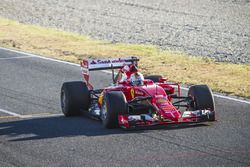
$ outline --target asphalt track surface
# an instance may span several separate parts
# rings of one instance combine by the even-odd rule
[[[215,97],[217,116],[217,121],[211,124],[203,124],[196,126],[176,126],[157,129],[125,131],[121,129],[105,129],[100,122],[83,117],[66,118],[62,116],[59,104],[59,98],[60,88],[63,82],[77,80],[81,78],[79,67],[72,65],[48,60],[4,50],[0,48],[0,166],[75,166],[169,166],[250,166],[250,104]],[[95,86],[100,87],[105,86],[109,84],[109,74],[102,72],[92,74],[93,81]],[[15,118],[12,113],[16,113]],[[9,111],[9,114],[3,111]]]

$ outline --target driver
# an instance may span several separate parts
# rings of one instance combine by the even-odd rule
[[[142,74],[139,72],[138,71],[137,67],[134,65],[130,65],[132,66],[125,65],[124,67],[120,69],[115,79],[117,83],[118,82],[129,81],[133,86],[138,85],[143,85],[144,78]]]
[[[138,71],[137,67],[134,65],[132,65],[130,69],[131,74],[132,73],[129,80],[132,85],[135,86],[139,86],[144,84],[144,79],[143,75],[139,72]]]

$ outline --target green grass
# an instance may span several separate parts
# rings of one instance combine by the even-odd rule
[[[249,98],[250,96],[250,64],[244,64],[218,63],[211,59],[191,56],[181,52],[174,52],[170,50],[160,50],[157,46],[136,44],[116,43],[112,43],[108,41],[94,40],[89,37],[80,35],[75,33],[65,32],[60,30],[41,27],[33,25],[27,25],[2,18],[0,18],[0,46],[34,53],[58,59],[77,63],[84,58],[97,58],[120,57],[131,55],[140,57],[140,67],[144,74],[161,74],[167,77],[169,81],[178,82],[185,84],[208,84],[214,91],[227,93],[232,95],[236,95]]]

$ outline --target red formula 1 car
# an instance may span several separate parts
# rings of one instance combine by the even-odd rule
[[[121,127],[124,128],[159,125],[186,123],[197,123],[209,121],[215,121],[215,114],[214,99],[211,90],[205,85],[196,85],[190,87],[186,96],[181,96],[179,84],[174,84],[166,82],[166,80],[160,76],[156,75],[145,77],[142,84],[138,85],[132,84],[129,79],[119,82],[115,81],[115,76],[114,69],[121,69],[125,66],[136,66],[139,60],[135,57],[129,58],[103,59],[98,60],[94,59],[90,60],[82,60],[81,65],[84,82],[80,81],[74,82],[67,82],[62,85],[61,92],[61,104],[62,110],[65,116],[72,116],[79,115],[83,113],[95,118],[100,119],[103,123],[104,127],[109,128]],[[89,82],[89,71],[99,70],[103,70],[106,69],[112,69],[113,85],[102,89],[94,89],[92,85]],[[184,111],[180,111],[180,108],[184,109]]]

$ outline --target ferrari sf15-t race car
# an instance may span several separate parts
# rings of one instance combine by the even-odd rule
[[[90,59],[81,61],[81,66],[83,78],[84,81],[65,82],[62,86],[61,91],[61,105],[62,111],[66,117],[80,115],[87,115],[100,120],[101,120],[105,128],[114,128],[118,127],[127,128],[147,126],[188,123],[197,123],[211,121],[215,121],[215,108],[213,94],[207,85],[195,85],[190,87],[186,96],[181,96],[180,88],[179,84],[166,82],[166,80],[159,75],[154,75],[145,77],[142,84],[138,85],[132,84],[129,79],[121,81],[115,80],[115,74],[114,69],[121,69],[125,66],[138,66],[139,59],[135,57],[130,57],[128,58],[100,59]],[[106,87],[102,89],[94,89],[92,85],[89,83],[90,71],[99,70],[104,70],[111,69],[113,82],[111,86]],[[182,112],[179,108],[185,109]]]

